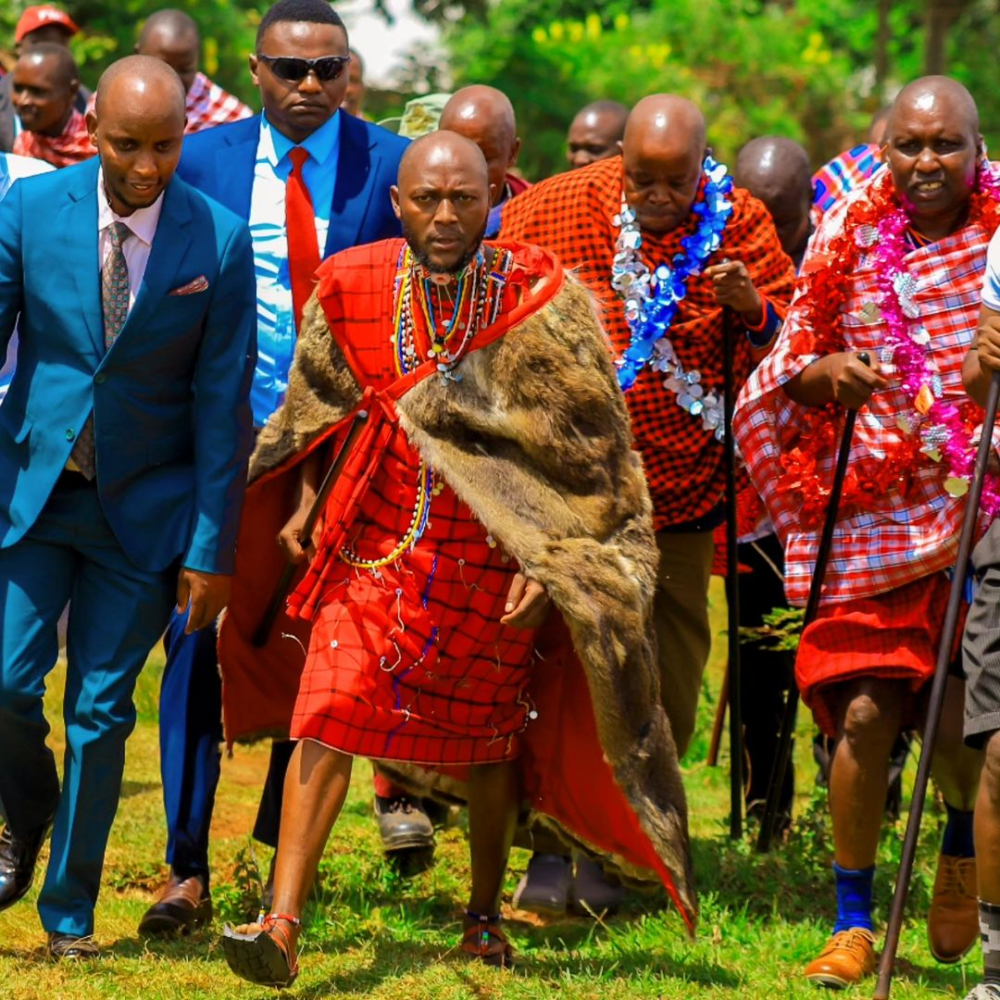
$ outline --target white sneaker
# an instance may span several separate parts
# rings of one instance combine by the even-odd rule
[[[1000,1000],[1000,986],[989,984],[979,984],[966,996],[965,1000]]]

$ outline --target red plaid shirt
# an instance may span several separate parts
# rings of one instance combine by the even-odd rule
[[[827,253],[830,241],[841,231],[849,208],[879,184],[892,184],[887,171],[838,203],[826,214],[809,247],[800,281],[777,344],[751,377],[738,400],[733,429],[754,484],[766,504],[785,547],[785,590],[791,604],[806,604],[822,526],[804,527],[798,494],[776,487],[784,471],[781,457],[803,442],[801,426],[815,411],[792,402],[781,387],[819,356],[792,351],[792,338],[809,330],[802,294],[808,280],[811,259]],[[893,487],[874,497],[864,509],[841,510],[824,587],[824,600],[843,601],[885,593],[954,564],[963,504],[945,491],[946,466],[921,455],[922,463],[906,496]],[[976,329],[989,235],[978,223],[905,255],[905,265],[918,283],[917,303],[930,337],[930,351],[942,377],[945,400],[966,401],[960,370]],[[876,394],[857,416],[850,464],[881,461],[889,447],[905,439],[897,421],[913,410],[912,400],[895,384]],[[876,356],[887,340],[884,321],[866,322],[862,307],[879,299],[875,267],[861,258],[847,282],[839,350],[867,351]],[[834,440],[818,453],[818,475],[824,483],[832,482],[840,431]],[[883,374],[893,378],[893,367],[883,364]]]
[[[618,156],[537,183],[504,206],[501,229],[502,237],[537,244],[555,253],[594,294],[601,322],[618,356],[629,346],[630,336],[621,301],[610,285],[612,260],[619,231],[611,222],[622,206],[622,160]],[[637,446],[642,454],[654,507],[655,530],[704,518],[719,506],[725,490],[723,449],[711,432],[679,406],[675,395],[664,387],[664,375],[646,368],[626,396]],[[771,217],[762,204],[740,188],[732,193],[733,210],[716,261],[724,257],[745,262],[758,292],[771,301],[782,315],[795,282],[793,264],[780,248]],[[685,370],[699,370],[705,389],[724,390],[722,310],[717,306],[711,281],[697,275],[690,280],[669,335]],[[663,237],[643,233],[643,253],[647,264],[653,268],[681,251],[680,240],[694,231],[694,220]],[[736,346],[736,386],[742,385],[753,368],[749,342],[742,336]]]
[[[186,104],[187,121],[185,133],[190,134],[219,125],[233,122],[253,116],[251,109],[234,96],[228,93],[212,81],[203,72],[198,72],[187,95]]]

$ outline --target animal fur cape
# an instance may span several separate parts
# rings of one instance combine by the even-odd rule
[[[661,706],[651,616],[657,560],[649,496],[608,347],[588,293],[548,253],[518,244],[501,244],[530,259],[545,279],[544,303],[503,335],[463,358],[459,383],[426,377],[395,401],[395,412],[412,444],[528,575],[543,583],[557,611],[537,643],[544,659],[534,668],[530,691],[538,716],[521,737],[524,790],[530,809],[555,823],[563,837],[636,877],[653,869],[662,880],[692,933],[697,911],[688,835],[686,801],[669,722]],[[337,341],[346,345],[337,286],[345,255],[380,252],[378,244],[339,254],[322,265],[317,293],[306,307],[285,403],[263,429],[253,458],[240,538],[233,596],[220,636],[225,724],[229,742],[288,731],[303,655],[295,638],[308,644],[308,622],[281,616],[263,650],[248,643],[283,565],[274,537],[294,508],[294,468],[302,458],[337,435],[364,395]],[[411,765],[392,762],[391,775],[423,791],[462,798],[456,775],[432,776]]]

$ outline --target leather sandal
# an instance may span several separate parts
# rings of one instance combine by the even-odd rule
[[[278,921],[284,921],[298,927],[301,920],[286,914],[272,913],[262,917],[259,923],[233,927],[227,924],[224,929],[222,943],[225,956],[230,968],[236,975],[258,985],[280,988],[290,987],[297,977],[299,969],[290,933]]]
[[[512,947],[499,927],[500,915],[491,916],[466,911],[466,917],[475,922],[465,928],[460,951],[470,960],[478,960],[488,966],[511,970],[514,966],[514,959]]]

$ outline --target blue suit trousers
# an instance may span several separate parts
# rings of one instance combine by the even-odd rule
[[[209,837],[217,786],[220,778],[220,745],[223,738],[221,715],[221,686],[214,628],[185,635],[187,615],[174,612],[164,638],[167,660],[162,681],[159,710],[162,784],[167,828],[166,861],[180,878],[199,876],[209,883]],[[285,774],[294,744],[286,739],[272,742],[269,768],[253,833],[255,839],[274,848],[277,844]]]
[[[176,594],[176,569],[155,573],[138,570],[125,555],[104,515],[95,486],[76,474],[63,473],[36,522],[19,542],[0,551],[0,762],[0,798],[8,824],[16,834],[26,834],[54,819],[50,860],[37,905],[44,929],[82,936],[93,932],[93,919],[107,842],[120,797],[126,740],[136,724],[133,694],[136,678],[166,626]],[[68,665],[63,708],[67,734],[61,792],[54,756],[45,743],[49,730],[43,711],[45,679],[58,657],[57,623],[68,601],[70,607],[67,640]]]

